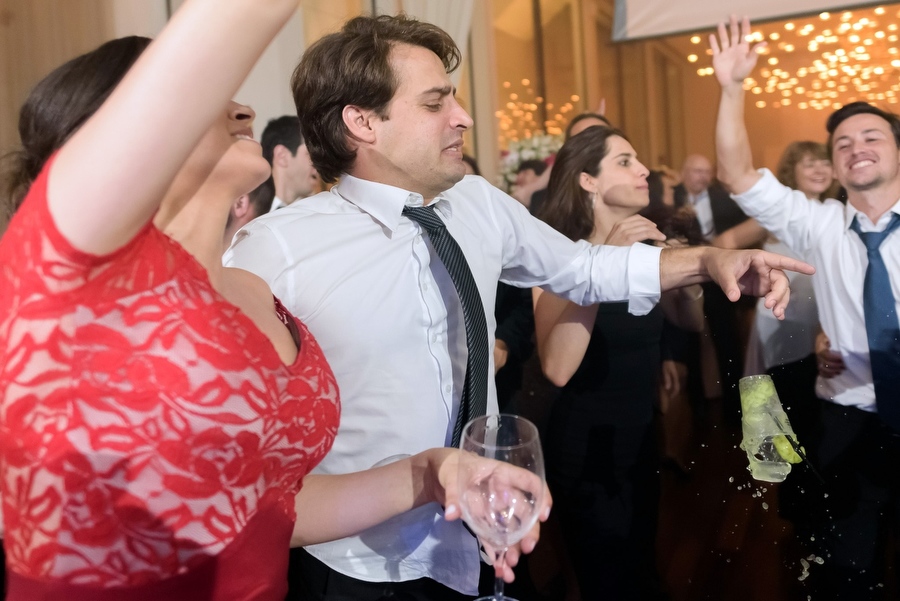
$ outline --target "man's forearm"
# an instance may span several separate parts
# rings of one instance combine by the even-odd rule
[[[740,83],[732,83],[722,88],[716,131],[716,139],[718,174],[720,181],[733,193],[738,194],[749,190],[759,178],[753,166],[751,149],[748,135],[744,120],[745,91]]]
[[[717,250],[704,246],[682,248],[669,248],[663,249],[660,255],[660,282],[661,290],[665,291],[687,285],[704,282],[710,280],[706,265],[707,258],[711,252],[717,252]]]

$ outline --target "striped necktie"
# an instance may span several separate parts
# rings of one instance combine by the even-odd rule
[[[460,300],[465,326],[468,355],[465,383],[457,419],[453,429],[452,446],[459,446],[463,426],[470,420],[485,414],[487,407],[488,361],[488,340],[484,306],[465,256],[455,240],[448,231],[444,223],[435,212],[433,206],[405,207],[402,213],[425,229],[435,251],[449,273]]]
[[[877,411],[882,420],[896,431],[900,433],[900,325],[896,311],[896,303],[892,291],[888,271],[879,249],[884,239],[900,225],[900,215],[894,213],[888,227],[880,232],[862,232],[855,216],[850,228],[860,237],[867,249],[868,265],[864,278],[863,295],[864,312],[876,400]]]

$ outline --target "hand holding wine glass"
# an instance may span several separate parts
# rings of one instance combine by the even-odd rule
[[[464,427],[461,443],[462,454],[459,459],[459,500],[463,518],[475,534],[494,552],[496,581],[494,595],[478,601],[515,601],[503,595],[503,576],[508,548],[522,539],[532,528],[545,511],[545,488],[543,458],[537,428],[530,421],[517,416],[501,414],[484,416],[471,421]]]

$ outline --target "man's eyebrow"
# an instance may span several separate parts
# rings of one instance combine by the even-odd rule
[[[445,86],[431,88],[420,93],[420,96],[425,96],[431,94],[437,94],[442,97],[450,95],[455,94],[455,88],[450,85]]]
[[[860,131],[861,134],[880,133],[886,136],[885,132],[877,128],[871,128]],[[851,138],[849,134],[845,134],[838,137],[834,140],[835,143],[841,140],[847,139]]]

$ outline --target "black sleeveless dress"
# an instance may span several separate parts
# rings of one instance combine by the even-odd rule
[[[544,443],[546,454],[548,480],[554,500],[554,512],[559,516],[567,548],[578,577],[582,599],[650,599],[658,586],[654,555],[659,490],[658,477],[658,457],[653,421],[660,367],[660,340],[664,318],[659,304],[646,316],[633,316],[627,312],[627,303],[606,303],[599,306],[592,337],[581,365],[554,403]]]

